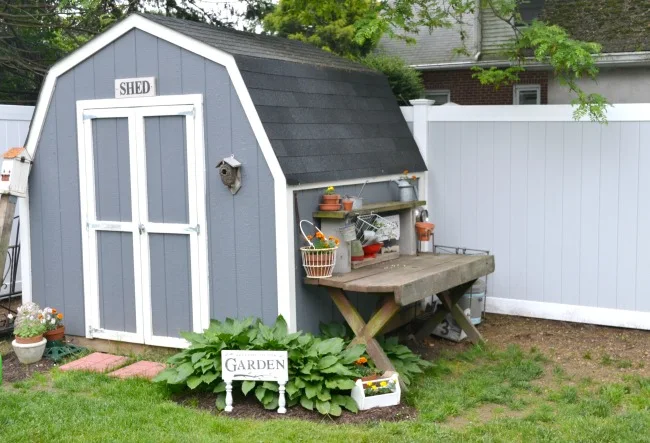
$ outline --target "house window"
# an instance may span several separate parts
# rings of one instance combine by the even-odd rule
[[[514,88],[513,105],[539,105],[541,102],[541,90],[540,85],[515,85]]]
[[[425,96],[424,98],[435,101],[434,105],[442,105],[450,102],[450,90],[429,90],[425,92]]]
[[[534,20],[539,18],[541,14],[544,7],[544,0],[523,0],[518,6],[519,13],[521,17],[521,22],[517,22],[515,26],[525,26],[530,24]]]

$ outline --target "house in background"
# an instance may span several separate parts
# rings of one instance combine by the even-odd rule
[[[415,45],[395,39],[383,39],[379,48],[388,54],[399,56],[416,69],[421,71],[428,98],[435,100],[437,105],[452,102],[464,105],[542,104],[569,104],[573,98],[554,76],[549,67],[540,64],[532,65],[520,75],[520,83],[507,87],[482,86],[472,75],[472,66],[490,66],[505,67],[510,64],[501,53],[503,46],[514,38],[512,27],[493,14],[491,10],[477,8],[476,13],[464,17],[463,24],[447,29],[436,29],[431,33],[423,28],[417,36]],[[648,27],[650,0],[529,0],[520,6],[523,27],[536,18],[563,27],[576,39],[597,42],[604,46],[597,62],[600,71],[597,82],[587,79],[579,81],[586,92],[597,92],[604,95],[610,103],[650,103],[650,31]],[[468,54],[459,54],[455,49],[464,46]]]

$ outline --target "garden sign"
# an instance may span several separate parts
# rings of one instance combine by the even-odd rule
[[[233,409],[232,404],[232,381],[274,381],[279,383],[278,413],[286,413],[285,386],[288,381],[288,356],[286,351],[252,351],[224,350],[221,352],[222,368],[222,377],[226,385],[226,404],[225,411],[230,413]]]

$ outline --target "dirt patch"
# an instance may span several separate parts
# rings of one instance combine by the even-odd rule
[[[620,381],[622,375],[638,375],[650,378],[650,331],[645,331],[511,316],[492,314],[487,314],[479,329],[489,344],[501,349],[513,344],[519,346],[525,351],[535,348],[545,355],[550,361],[551,366],[556,365],[562,367],[568,376],[583,378],[587,377],[600,382]],[[456,343],[436,337],[429,337],[415,349],[426,359],[435,360],[445,351],[455,353],[468,349],[472,345],[468,342]]]
[[[174,401],[184,406],[193,407],[229,417],[247,419],[297,419],[318,422],[329,422],[337,424],[351,423],[355,424],[384,421],[389,422],[412,420],[416,418],[417,412],[415,408],[402,404],[396,406],[372,409],[355,413],[344,410],[340,417],[332,417],[322,415],[316,411],[310,411],[299,406],[288,408],[286,414],[279,414],[274,410],[266,410],[252,397],[245,397],[240,394],[234,394],[233,411],[229,413],[218,411],[215,406],[216,395],[210,393],[195,393],[175,396]]]
[[[2,355],[2,379],[3,383],[14,383],[31,377],[34,373],[43,372],[47,372],[56,365],[52,360],[44,359],[36,363],[29,365],[25,365],[19,362],[17,357],[12,351],[6,355]]]

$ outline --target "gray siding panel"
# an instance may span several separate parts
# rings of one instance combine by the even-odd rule
[[[161,223],[189,223],[187,176],[187,168],[185,116],[165,116],[163,117],[145,117],[145,133],[148,211],[149,221]]]
[[[130,167],[130,161],[128,121],[125,117],[117,119],[98,119],[93,121],[93,150],[95,173],[96,210],[98,219],[109,221],[132,221]]]
[[[305,285],[303,279],[305,274],[302,265],[302,260],[297,246],[295,256],[296,270],[296,298],[297,326],[299,330],[316,333],[320,322],[326,323],[335,321],[339,322],[344,321],[325,290],[321,288]],[[363,190],[364,203],[372,203],[399,200],[397,186],[390,182],[368,183]],[[296,220],[304,219],[312,221],[312,213],[317,210],[323,189],[310,189],[296,193],[297,201],[297,207]],[[377,297],[353,293],[348,296],[362,316],[367,320],[376,307]],[[336,187],[337,193],[341,194],[358,195],[361,190],[361,185]],[[298,228],[296,228],[295,245],[304,245],[304,240]]]
[[[179,337],[180,331],[190,331],[192,327],[192,319],[190,257],[190,239],[189,235],[165,234],[149,234],[150,250],[151,284],[152,318],[154,335]]]
[[[98,232],[98,253],[100,324],[102,328],[115,331],[136,332],[135,289],[134,281],[133,242],[132,233],[122,232]]]
[[[260,152],[225,68],[138,30],[128,33],[57,79],[55,94],[50,104],[30,180],[30,195],[33,295],[35,301],[43,305],[50,305],[65,310],[67,331],[72,335],[84,335],[84,310],[81,247],[82,226],[80,221],[76,113],[75,104],[77,100],[114,98],[114,79],[137,76],[153,76],[157,78],[159,95],[200,93],[204,95],[205,138],[206,144],[206,191],[211,317],[221,319],[228,317],[262,316],[265,322],[271,322],[277,314],[275,258],[273,180],[269,169]],[[222,184],[215,168],[218,161],[232,153],[244,163],[244,184],[235,197]],[[180,328],[179,324],[169,324],[170,329]],[[109,173],[107,166],[102,166],[102,173]],[[235,239],[236,232],[244,238]]]

